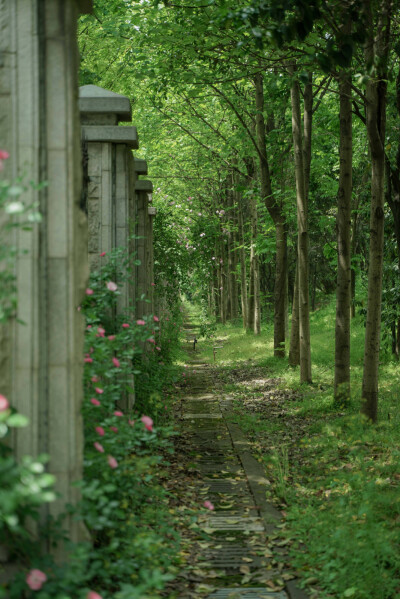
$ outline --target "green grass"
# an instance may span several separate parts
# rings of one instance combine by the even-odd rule
[[[288,517],[283,531],[290,540],[292,564],[305,582],[311,597],[320,599],[353,597],[357,599],[400,599],[400,367],[386,354],[381,352],[379,407],[379,423],[375,427],[364,421],[359,412],[364,348],[364,325],[360,316],[352,320],[351,377],[352,398],[349,407],[340,411],[333,405],[333,383],[335,306],[333,301],[311,315],[312,369],[313,385],[300,385],[298,368],[290,368],[286,360],[273,357],[273,334],[271,325],[265,326],[260,337],[245,333],[239,325],[218,326],[213,339],[200,339],[201,358],[213,363],[213,345],[224,345],[217,354],[224,392],[236,398],[233,417],[253,442],[254,453],[265,463],[273,488],[271,498],[283,507]],[[282,391],[279,397],[256,386],[251,388],[254,369],[268,379],[280,379],[275,388]],[[248,381],[234,379],[236,369],[249,370]]]

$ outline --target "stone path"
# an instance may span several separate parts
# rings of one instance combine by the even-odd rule
[[[265,498],[267,481],[264,477],[264,469],[251,455],[249,444],[238,426],[233,424],[226,417],[231,409],[231,401],[218,395],[215,391],[213,376],[214,368],[202,362],[198,352],[191,349],[189,367],[186,371],[186,391],[181,404],[181,423],[192,460],[201,475],[196,483],[201,501],[209,501],[215,507],[199,519],[200,531],[207,536],[207,542],[198,542],[197,569],[203,574],[205,582],[215,588],[207,599],[307,599],[305,595],[290,578],[279,561],[279,553],[271,551],[268,536],[276,534],[281,514]],[[193,597],[192,592],[180,597]]]

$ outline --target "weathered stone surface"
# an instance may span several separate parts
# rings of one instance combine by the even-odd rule
[[[99,177],[94,176],[90,178],[88,185],[88,199],[96,199],[100,197],[101,189],[101,181],[100,177]]]
[[[151,181],[147,180],[137,180],[135,187],[135,190],[138,192],[144,191],[145,192],[151,193],[153,190],[153,185]]]
[[[101,125],[85,125],[83,128],[83,138],[88,142],[98,141],[117,144],[122,143],[132,148],[137,149],[139,146],[137,131],[135,127],[131,126],[125,127],[121,126]]]
[[[99,87],[94,85],[86,85],[79,88],[79,111],[84,114],[85,120],[88,115],[95,115],[93,119],[98,119],[100,114],[107,115],[111,121],[114,114],[118,121],[131,121],[131,107],[129,98],[108,90]]]
[[[148,166],[146,161],[142,159],[136,159],[135,157],[134,162],[134,169],[138,176],[139,175],[147,175],[148,173]]]
[[[99,202],[93,200],[88,202],[88,220],[89,224],[88,231],[89,235],[88,240],[88,249],[89,253],[100,253],[99,240],[100,223],[100,219]]]
[[[88,275],[86,255],[87,226],[86,217],[79,209],[81,177],[80,135],[77,96],[78,56],[76,38],[78,7],[76,0],[2,0],[0,4],[0,54],[7,59],[0,61],[1,99],[0,106],[0,135],[2,147],[11,153],[3,175],[8,178],[24,175],[26,181],[47,181],[49,185],[39,190],[29,187],[24,198],[28,204],[38,201],[44,222],[30,231],[15,232],[15,243],[20,251],[16,267],[18,302],[18,320],[9,329],[9,347],[0,346],[0,354],[5,350],[13,357],[12,361],[0,359],[0,369],[7,368],[7,373],[0,372],[0,380],[9,381],[7,394],[13,406],[30,419],[29,427],[16,431],[13,440],[13,448],[17,457],[27,454],[51,453],[49,470],[57,475],[57,490],[61,497],[45,510],[56,516],[78,498],[78,490],[70,484],[80,478],[82,465],[82,425],[80,411],[82,396],[82,361],[84,322],[77,308],[83,297]],[[83,537],[81,525],[72,519],[66,520],[69,537],[75,541]],[[79,5],[88,10],[91,3],[80,0]]]

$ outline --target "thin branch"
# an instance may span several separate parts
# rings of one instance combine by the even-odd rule
[[[262,157],[260,150],[256,141],[243,118],[237,110],[233,103],[231,101],[224,93],[215,86],[211,85],[210,87],[216,91],[229,105],[247,133],[249,137],[259,156]]]
[[[159,107],[155,106],[156,109],[166,118],[172,122],[176,125],[197,143],[202,147],[213,154],[217,158],[227,166],[232,169],[239,173],[241,176],[246,177],[247,175],[240,170],[236,165],[234,165],[223,158],[214,150],[205,144],[200,140],[190,131],[182,125],[172,117],[160,109]]]

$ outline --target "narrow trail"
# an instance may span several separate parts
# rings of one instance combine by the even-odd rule
[[[194,350],[190,343],[188,366],[185,375],[186,383],[179,414],[182,435],[185,439],[185,447],[197,476],[194,481],[197,493],[202,503],[210,502],[215,509],[205,509],[199,520],[198,537],[194,544],[196,567],[193,576],[189,576],[185,590],[179,594],[180,598],[206,597],[210,599],[307,599],[305,595],[287,573],[279,555],[282,550],[271,542],[271,538],[276,538],[281,515],[275,507],[266,501],[266,481],[263,467],[252,457],[250,445],[238,425],[231,423],[232,400],[218,390],[218,367],[201,361],[201,349]],[[195,328],[186,324],[187,338],[194,337]],[[195,586],[195,580],[204,584]]]

